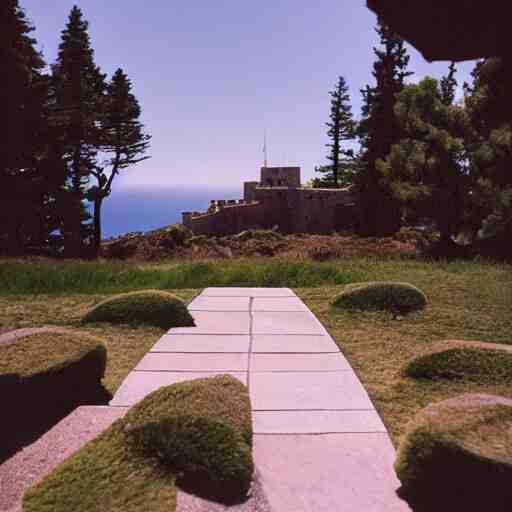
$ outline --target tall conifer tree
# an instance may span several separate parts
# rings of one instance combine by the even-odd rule
[[[70,14],[68,22],[62,34],[57,61],[53,68],[53,83],[55,95],[54,108],[54,122],[59,132],[59,141],[67,167],[68,179],[68,191],[64,198],[66,211],[64,230],[65,244],[65,255],[75,258],[84,254],[84,242],[90,234],[84,222],[87,218],[84,206],[84,202],[90,177],[97,167],[97,152],[101,142],[99,123],[101,122],[103,98],[106,85],[105,78],[94,61],[94,54],[88,33],[88,22],[84,20],[80,9],[75,5]]]
[[[118,69],[107,87],[107,93],[105,97],[101,127],[101,150],[109,156],[101,168],[97,168],[92,172],[98,183],[90,189],[88,197],[94,203],[94,242],[95,254],[98,255],[101,241],[101,208],[104,199],[110,195],[114,178],[124,169],[150,157],[144,155],[149,147],[150,136],[144,133],[144,128],[139,120],[141,111],[138,101],[132,93],[132,84],[122,69]]]
[[[326,146],[330,149],[326,159],[330,162],[330,165],[318,167],[316,171],[323,174],[322,178],[314,180],[315,186],[325,186],[335,188],[349,184],[351,177],[349,169],[349,163],[353,155],[352,150],[343,148],[344,141],[352,140],[354,137],[355,124],[353,119],[348,88],[344,77],[340,76],[334,90],[329,93],[331,97],[330,116],[330,121],[326,124],[328,128],[328,135],[330,142]]]
[[[449,71],[447,75],[441,78],[440,82],[441,98],[444,105],[448,106],[453,105],[454,101],[455,101],[456,91],[458,83],[456,77],[456,66],[454,62],[452,62],[449,67]]]
[[[62,184],[62,176],[48,164],[49,150],[48,129],[46,115],[46,101],[48,90],[48,79],[43,73],[45,64],[41,55],[35,48],[35,41],[30,35],[33,30],[17,0],[4,0],[0,8],[0,23],[2,30],[0,41],[0,58],[4,74],[4,82],[0,99],[0,118],[4,124],[0,162],[0,250],[12,253],[22,253],[46,244],[50,232],[57,227],[54,215],[55,193]]]
[[[400,211],[399,206],[390,193],[381,183],[381,178],[376,166],[378,159],[385,159],[390,152],[392,145],[398,143],[403,134],[402,129],[396,119],[394,111],[397,95],[402,91],[407,77],[412,74],[407,70],[409,59],[404,41],[383,24],[379,23],[377,30],[380,37],[381,48],[374,48],[377,59],[373,67],[373,73],[376,83],[373,87],[367,86],[363,91],[363,116],[358,128],[361,145],[360,164],[357,179],[361,209],[361,230],[363,234],[371,236],[388,235],[396,231],[400,224]]]

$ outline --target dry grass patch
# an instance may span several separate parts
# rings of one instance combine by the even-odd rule
[[[396,321],[388,311],[333,310],[329,304],[330,299],[342,290],[343,286],[331,286],[312,289],[303,288],[295,290],[327,328],[357,373],[388,428],[396,445],[411,416],[430,403],[463,393],[481,392],[512,397],[512,389],[509,383],[493,383],[465,380],[416,380],[404,377],[401,370],[411,359],[423,353],[442,339],[461,339],[512,345],[512,267],[502,265],[466,263],[453,264],[398,261],[361,260],[360,264],[372,280],[388,280],[408,282],[424,291],[429,298],[429,304],[419,313],[414,312]]]

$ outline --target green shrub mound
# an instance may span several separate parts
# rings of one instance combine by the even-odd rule
[[[2,420],[2,437],[0,441],[0,457],[7,456],[26,444],[31,442],[54,423],[80,404],[105,403],[110,397],[101,384],[106,365],[106,349],[102,342],[94,338],[71,331],[61,330],[57,331],[45,330],[16,338],[13,342],[0,346],[0,394],[6,413]]]
[[[167,292],[155,290],[145,290],[116,295],[101,302],[89,311],[82,320],[86,323],[93,322],[105,322],[117,324],[147,324],[166,329],[177,327],[193,326],[194,322],[183,301],[177,297]]]
[[[27,385],[33,382],[41,383],[74,371],[81,373],[79,380],[84,376],[90,379],[101,380],[104,375],[106,364],[106,349],[101,341],[93,337],[72,331],[60,330],[56,331],[48,330],[34,333],[16,338],[13,342],[5,345],[0,345],[0,381],[8,379]]]
[[[465,395],[431,405],[419,413],[410,425],[399,447],[395,469],[402,484],[400,492],[410,503],[422,505],[419,510],[471,510],[502,511],[509,510],[512,502],[512,488],[510,484],[512,476],[512,400],[488,395]]]
[[[422,291],[410,284],[397,282],[369,282],[367,283],[356,283],[345,286],[344,290],[331,301],[332,306],[343,308],[351,308],[365,310],[386,310],[394,312],[405,313],[421,309],[426,305],[427,301],[426,297]]]
[[[176,504],[175,483],[196,494],[227,503],[238,502],[246,499],[254,469],[251,452],[252,436],[251,407],[247,388],[232,376],[222,376],[192,380],[162,388],[149,395],[103,433],[67,460],[24,495],[23,512],[82,512],[99,511],[103,512],[174,511]]]
[[[403,372],[405,376],[417,379],[437,379],[458,380],[463,379],[477,382],[481,384],[512,384],[512,347],[504,345],[498,345],[474,342],[454,341],[438,343],[429,351],[411,360],[404,368]]]

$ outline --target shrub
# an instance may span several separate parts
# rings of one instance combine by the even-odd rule
[[[224,376],[188,381],[162,388],[149,395],[95,440],[89,443],[27,492],[24,497],[23,512],[88,512],[93,509],[108,512],[133,512],[144,509],[159,510],[174,510],[175,504],[174,482],[178,479],[178,485],[187,485],[187,490],[200,494],[214,490],[208,497],[225,502],[239,501],[246,497],[253,471],[251,448],[252,433],[249,395],[244,385],[231,376]],[[208,490],[205,486],[208,481],[212,484]]]
[[[0,345],[0,395],[2,399],[2,405],[8,413],[2,417],[2,437],[0,441],[0,456],[7,456],[24,445],[31,442],[46,429],[79,405],[90,403],[106,403],[110,397],[101,384],[106,365],[106,350],[104,345],[97,339],[70,331],[43,331],[16,338],[13,342],[6,345]]]
[[[68,380],[68,385],[86,386],[92,383],[96,384],[103,378],[106,365],[106,349],[102,342],[94,338],[73,332],[64,330],[54,331],[49,330],[34,333],[29,335],[16,338],[13,342],[5,345],[0,345],[0,388],[2,383],[8,381],[21,386],[35,386],[56,381],[62,382]]]
[[[511,347],[474,342],[448,341],[436,345],[427,352],[411,360],[405,367],[403,371],[404,375],[412,378],[457,380],[461,379],[472,380],[482,384],[503,384],[512,383],[512,352]]]
[[[135,407],[131,421],[129,433],[133,446],[158,459],[178,473],[184,473],[187,483],[191,480],[194,488],[194,479],[200,479],[202,487],[210,487],[210,492],[220,485],[224,493],[237,496],[245,495],[249,488],[253,471],[253,466],[251,453],[252,435],[251,407],[246,387],[233,377],[227,375],[212,378],[200,379],[177,384],[156,391]]]
[[[343,308],[352,308],[366,310],[389,310],[395,312],[406,313],[423,308],[426,304],[427,300],[423,292],[417,288],[407,283],[391,282],[371,282],[367,283],[360,283],[347,285],[342,292],[333,299],[331,303],[333,306]]]
[[[183,326],[194,326],[193,320],[183,301],[169,293],[155,290],[146,290],[117,295],[107,299],[97,305],[88,312],[83,319],[83,322],[102,322],[132,324],[149,324],[166,329]]]
[[[425,510],[475,510],[503,511],[509,509],[512,498],[510,479],[512,475],[512,453],[510,449],[512,438],[512,400],[482,395],[464,395],[458,398],[431,405],[422,411],[411,424],[399,447],[395,468],[402,485],[401,493],[409,502],[421,504]]]

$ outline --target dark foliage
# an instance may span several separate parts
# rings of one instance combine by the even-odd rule
[[[360,196],[362,215],[360,227],[362,234],[370,236],[382,236],[395,233],[400,228],[400,208],[388,189],[380,184],[380,174],[376,166],[378,160],[387,158],[393,144],[398,143],[403,135],[403,131],[396,118],[394,111],[398,95],[404,87],[406,78],[412,74],[407,69],[409,59],[404,42],[385,25],[379,24],[377,31],[380,36],[381,47],[373,49],[378,59],[374,64],[373,75],[376,81],[375,87],[367,86],[362,90],[363,98],[362,119],[358,128],[358,134],[362,145],[356,182]]]
[[[6,80],[0,96],[0,109],[4,126],[3,148],[0,152],[0,253],[15,255],[31,252],[44,245],[48,245],[52,231],[58,227],[59,217],[56,202],[64,183],[64,171],[54,150],[48,142],[51,130],[47,122],[49,79],[42,73],[45,65],[41,55],[35,49],[36,41],[29,36],[33,30],[16,0],[6,0],[0,8],[0,23],[2,27],[2,35],[0,39],[0,56]]]

